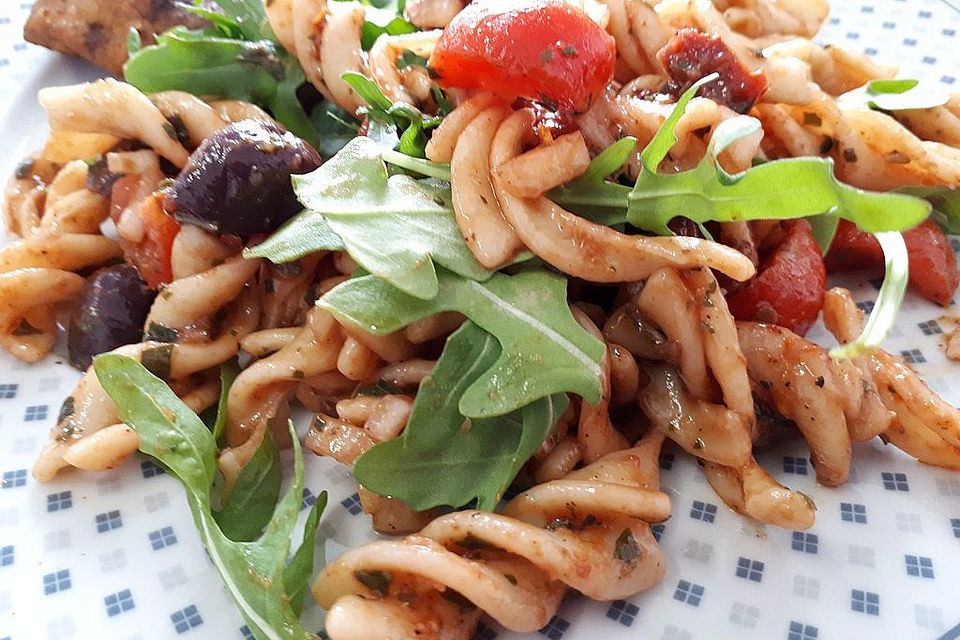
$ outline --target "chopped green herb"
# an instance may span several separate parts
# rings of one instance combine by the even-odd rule
[[[390,585],[392,581],[392,577],[389,573],[381,571],[370,571],[358,570],[353,573],[355,579],[369,589],[380,595],[385,597],[388,593]]]
[[[151,323],[148,327],[144,335],[144,341],[153,341],[167,343],[176,343],[178,336],[178,330],[166,327],[157,323]]]
[[[642,552],[631,530],[629,529],[624,529],[618,538],[615,545],[614,558],[627,564],[633,564],[641,557]]]
[[[402,70],[411,67],[418,67],[427,68],[427,59],[409,50],[404,49],[397,57],[397,67]]]
[[[170,374],[172,357],[174,346],[173,344],[164,344],[159,346],[149,348],[144,350],[141,355],[141,362],[148,371],[159,378],[164,379],[168,379]]]

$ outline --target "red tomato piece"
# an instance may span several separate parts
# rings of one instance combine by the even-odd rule
[[[549,106],[584,112],[606,87],[613,75],[616,53],[614,39],[579,9],[559,0],[531,0],[520,5],[513,0],[472,2],[445,28],[429,60],[429,70],[441,87],[468,89],[493,92],[508,100],[523,98],[541,101]]]
[[[140,216],[144,229],[143,239],[135,243],[121,238],[120,242],[124,252],[125,259],[136,267],[141,277],[151,288],[155,289],[173,279],[171,257],[173,240],[180,231],[180,225],[170,216],[163,211],[159,193],[150,194],[137,204],[143,192],[144,186],[138,176],[125,176],[114,184],[111,196],[111,215],[116,222],[123,210],[132,206],[134,211]]]
[[[699,80],[715,72],[719,74],[718,79],[703,86],[698,94],[741,113],[746,113],[767,88],[767,80],[761,72],[754,72],[746,68],[733,51],[718,37],[693,29],[682,29],[656,54],[670,77],[667,90],[678,96]]]
[[[957,261],[948,238],[933,220],[928,219],[916,227],[903,233],[910,263],[909,286],[924,298],[944,306],[948,305],[960,281]],[[833,243],[826,259],[827,268],[831,271],[853,271],[864,270],[882,275],[884,268],[883,252],[877,240],[870,234],[861,231],[849,221],[841,220]]]
[[[826,287],[826,272],[823,259],[808,222],[803,219],[783,222],[785,237],[781,244],[767,256],[762,257],[758,274],[743,287],[727,296],[727,302],[734,317],[739,320],[767,322],[783,326],[800,335],[804,335],[817,318],[823,305]]]

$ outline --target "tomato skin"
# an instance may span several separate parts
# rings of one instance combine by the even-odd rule
[[[823,259],[808,222],[803,219],[783,222],[785,236],[783,242],[768,256],[762,259],[758,274],[743,287],[727,296],[728,305],[734,317],[739,320],[774,323],[787,328],[799,335],[804,335],[817,318],[823,305],[826,287],[826,271]]]
[[[933,220],[928,219],[916,227],[903,233],[910,263],[909,284],[911,288],[926,299],[944,306],[949,305],[953,294],[960,283],[960,273],[949,239]],[[884,256],[878,241],[870,234],[861,231],[849,221],[841,220],[833,243],[826,259],[827,268],[831,271],[850,271],[865,270],[882,275],[884,268]]]
[[[564,109],[580,112],[587,110],[592,102],[606,87],[613,75],[616,54],[614,39],[582,11],[560,0],[533,0],[521,4],[508,0],[472,2],[445,28],[429,60],[429,69],[441,87],[490,91],[510,100],[518,97],[536,100]]]
[[[180,224],[162,210],[161,193],[152,193],[137,203],[138,198],[142,197],[145,186],[138,176],[124,176],[113,185],[111,196],[111,215],[115,222],[121,213],[129,207],[141,218],[144,228],[144,237],[137,243],[121,238],[120,242],[124,252],[125,259],[136,267],[141,277],[151,289],[156,289],[162,284],[169,283],[173,278],[171,257],[173,240],[180,231]]]
[[[700,89],[699,94],[742,114],[748,112],[759,97],[766,91],[768,84],[764,74],[757,72],[752,72],[743,65],[731,49],[718,36],[712,36],[694,29],[681,29],[656,55],[671,78],[666,89],[678,97],[699,80],[715,72],[720,75],[716,80],[706,84]]]

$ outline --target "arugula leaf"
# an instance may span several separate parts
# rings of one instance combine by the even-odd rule
[[[278,451],[272,435],[268,431],[254,454],[241,471],[231,492],[225,497],[221,510],[213,512],[214,518],[226,537],[234,541],[248,542],[257,538],[271,518],[273,506],[277,503],[280,493],[282,477]]]
[[[312,109],[310,116],[311,121],[319,136],[319,144],[316,148],[323,158],[328,159],[337,154],[343,147],[358,135],[358,124],[347,112],[336,105],[326,100],[323,100]]]
[[[366,111],[369,120],[368,127],[368,137],[376,140],[381,146],[391,149],[395,148],[406,155],[419,158],[425,158],[426,132],[438,126],[442,119],[436,116],[428,117],[413,106],[403,102],[391,103],[374,81],[359,73],[348,71],[341,76],[367,104]]]
[[[946,234],[960,234],[960,190],[948,187],[936,187],[912,186],[897,189],[896,192],[903,193],[927,200],[933,208],[932,216]]]
[[[425,299],[434,297],[439,291],[435,263],[468,278],[482,281],[491,275],[477,261],[462,238],[454,217],[448,189],[438,188],[403,175],[389,176],[378,145],[367,138],[360,137],[353,140],[336,156],[312,173],[293,177],[294,190],[308,210],[294,218],[266,241],[246,253],[247,257],[265,257],[275,261],[294,255],[304,255],[333,246],[332,238],[316,232],[323,227],[316,218],[322,218],[331,232],[339,237],[348,253],[367,271],[385,279],[408,294]]]
[[[364,50],[369,50],[381,35],[399,35],[417,32],[418,28],[407,20],[400,14],[384,9],[378,9],[374,7],[368,7],[365,11],[365,18],[361,33],[361,45]]]
[[[451,179],[451,173],[450,164],[432,161],[407,155],[391,149],[383,149],[380,154],[382,159],[389,164],[394,165],[415,173],[449,183]]]
[[[237,360],[235,359],[221,365],[220,372],[221,391],[217,407],[216,418],[212,430],[215,442],[219,441],[223,433],[226,426],[227,414],[227,403],[229,395],[229,391],[240,370]]]
[[[659,174],[658,168],[676,142],[675,127],[699,87],[713,79],[714,74],[695,84],[680,97],[673,111],[641,154],[643,168],[633,189],[601,178],[609,163],[623,157],[624,148],[611,147],[604,163],[583,176],[552,191],[547,195],[555,202],[598,223],[613,226],[628,222],[638,228],[662,235],[673,235],[667,225],[674,216],[683,215],[700,224],[710,221],[813,218],[821,248],[828,247],[835,230],[834,218],[846,218],[866,232],[899,231],[913,227],[929,215],[930,206],[919,199],[903,193],[879,193],[860,190],[840,182],[834,176],[832,159],[803,157],[762,162],[739,174],[728,174],[719,164],[716,157],[735,142],[762,129],[759,122],[744,115],[722,122],[715,130],[707,153],[696,168],[676,174]]]
[[[151,374],[135,359],[115,354],[105,354],[94,359],[94,370],[102,386],[117,406],[119,417],[139,434],[141,451],[158,459],[181,481],[201,540],[250,629],[259,640],[310,640],[315,637],[301,625],[291,603],[290,588],[285,581],[290,540],[299,512],[303,489],[303,461],[299,441],[292,429],[295,469],[292,487],[276,506],[263,534],[254,542],[237,542],[229,540],[217,524],[211,510],[211,489],[216,473],[217,448],[212,434],[201,421],[170,389],[163,381]],[[301,559],[294,573],[302,578]]]
[[[830,351],[830,355],[839,359],[856,358],[879,346],[888,335],[893,325],[907,290],[909,273],[909,260],[906,246],[902,234],[894,232],[875,233],[884,254],[885,266],[885,275],[877,300],[860,336],[853,342],[837,347]]]
[[[139,33],[135,27],[131,26],[129,29],[127,34],[126,45],[129,55],[132,55],[138,52],[142,47],[142,40]]]
[[[706,155],[695,169],[672,174],[659,174],[656,170],[676,141],[674,129],[702,81],[685,93],[659,131],[641,154],[643,168],[629,197],[627,220],[634,226],[663,235],[672,235],[667,225],[672,218],[681,214],[695,222],[768,219],[792,219],[826,213],[848,219],[866,232],[897,231],[913,227],[930,214],[929,204],[917,198],[901,194],[868,192],[839,182],[834,175],[832,159],[805,157],[776,160],[759,165],[737,174],[729,174],[720,165],[718,156],[736,141],[762,130],[760,122],[750,116],[739,116],[721,122],[714,131]]]
[[[193,0],[192,6],[184,6],[185,10],[208,20],[227,37],[252,41],[260,39],[270,30],[266,28],[267,18],[262,0],[217,0],[218,11],[211,10],[204,7],[202,0]],[[274,36],[271,31],[270,37]]]
[[[400,438],[376,445],[355,462],[354,473],[360,485],[376,493],[398,498],[415,510],[424,510],[439,506],[461,507],[477,499],[477,509],[492,512],[523,465],[542,443],[550,429],[566,408],[567,398],[563,394],[541,399],[507,415],[489,419],[467,420],[459,413],[458,404],[465,391],[500,359],[501,350],[496,338],[469,321],[449,337],[434,371],[421,383],[408,424]]]
[[[937,83],[922,82],[915,79],[882,79],[870,81],[863,86],[841,95],[838,99],[839,106],[844,109],[869,109],[889,111],[932,108],[946,104],[950,98],[950,93]]]
[[[302,542],[288,563],[284,576],[284,586],[294,613],[299,616],[302,612],[306,595],[309,588],[315,562],[315,556],[317,532],[320,518],[328,503],[328,495],[326,491],[322,491],[315,501],[305,522]]]
[[[818,215],[809,217],[808,222],[810,223],[813,236],[823,255],[828,253],[836,234],[839,224],[840,218],[836,215],[828,213]]]
[[[319,135],[297,98],[296,90],[304,81],[303,73],[296,61],[271,40],[244,41],[204,30],[198,31],[176,27],[156,37],[157,42],[132,54],[124,66],[125,80],[145,93],[154,93],[167,90],[181,90],[197,95],[249,101],[267,109],[289,130],[314,145],[319,144]]]
[[[398,69],[402,70],[411,67],[421,67],[427,69],[428,59],[408,49],[403,49],[397,58],[396,65]]]
[[[306,210],[287,222],[262,243],[244,250],[243,255],[247,259],[266,258],[277,264],[293,262],[318,251],[342,251],[346,249],[342,239],[331,228],[326,218],[322,215]]]
[[[439,291],[430,301],[413,297],[375,276],[353,278],[337,286],[318,301],[319,305],[329,310],[340,320],[353,323],[374,334],[381,335],[393,332],[419,319],[444,311],[459,311],[498,339],[503,350],[497,361],[466,389],[458,405],[462,415],[471,418],[485,418],[504,415],[551,394],[574,392],[593,404],[600,400],[600,363],[604,354],[604,345],[585,331],[574,319],[566,302],[566,279],[544,270],[526,270],[512,276],[498,272],[483,284],[438,268]]]

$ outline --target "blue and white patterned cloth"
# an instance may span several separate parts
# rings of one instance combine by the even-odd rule
[[[572,596],[540,635],[553,640],[648,638],[652,640],[714,640],[738,638],[789,640],[959,638],[960,630],[960,475],[926,467],[877,442],[856,447],[850,484],[836,490],[816,486],[806,450],[799,442],[760,459],[783,482],[814,497],[819,508],[816,526],[806,533],[759,526],[735,515],[720,502],[687,456],[662,456],[663,482],[673,498],[674,518],[654,528],[668,559],[667,577],[657,588],[626,601],[596,603]],[[139,458],[108,474],[65,473],[55,482],[41,486],[28,471],[77,375],[56,358],[30,367],[0,356],[0,640],[115,638],[122,640],[162,640],[181,638],[252,639],[222,588],[196,536],[179,484],[151,462]],[[820,38],[900,64],[905,75],[932,79],[952,87],[960,73],[960,14],[937,0],[839,1]],[[5,141],[0,166],[5,173],[45,136],[34,91],[45,84],[69,83],[91,77],[91,70],[23,43],[19,31],[32,2],[5,0],[0,7],[0,130]],[[931,386],[955,404],[960,403],[960,367],[945,362],[937,343],[949,326],[939,318],[944,311],[910,297],[888,347],[919,369]],[[373,537],[347,470],[310,457],[304,508],[325,488],[332,497],[321,529],[328,557]],[[863,309],[870,310],[877,289],[869,282],[853,287]],[[480,640],[516,638],[498,628],[481,627]],[[322,615],[315,607],[306,613],[308,627],[320,630]],[[827,340],[821,328],[813,337]]]

